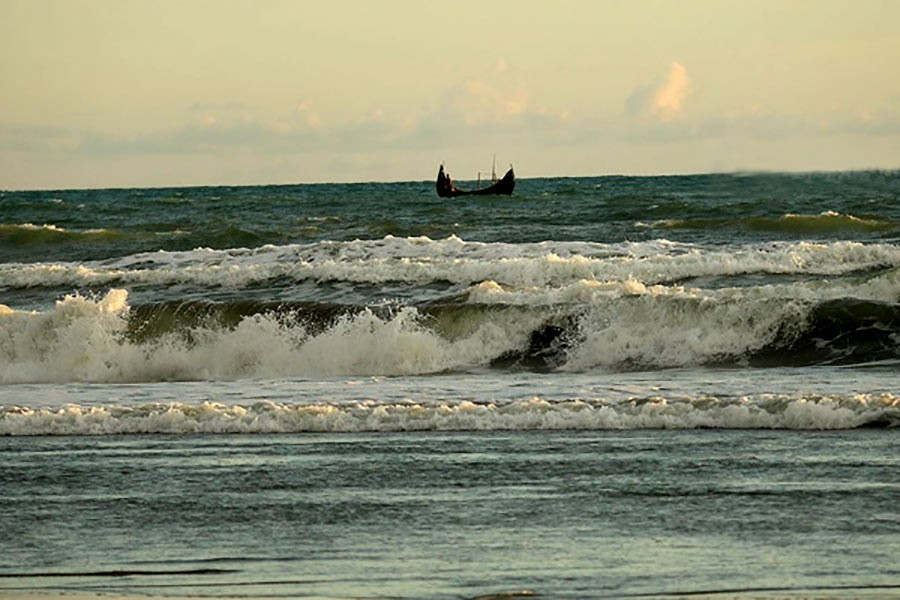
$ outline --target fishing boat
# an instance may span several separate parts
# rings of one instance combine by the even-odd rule
[[[495,169],[492,168],[492,184],[483,188],[479,187],[473,190],[466,190],[458,188],[455,186],[449,174],[445,173],[443,164],[441,164],[437,175],[436,186],[436,190],[439,197],[453,197],[471,195],[511,195],[515,187],[515,177],[512,165],[502,178],[497,179]],[[480,185],[480,173],[478,180]]]

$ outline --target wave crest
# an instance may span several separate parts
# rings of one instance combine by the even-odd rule
[[[146,320],[130,323],[131,312],[125,290],[114,289],[98,300],[72,295],[58,302],[53,311],[41,312],[5,310],[0,315],[0,381],[7,383],[75,381],[110,382],[222,379],[283,376],[388,375],[421,374],[468,368],[488,363],[492,358],[523,342],[540,317],[522,321],[519,315],[499,315],[500,325],[495,318],[455,325],[451,317],[444,325],[452,336],[442,336],[427,326],[428,321],[415,308],[386,306],[381,310],[368,308],[347,312],[332,312],[321,322],[312,315],[290,309],[232,316],[232,324],[201,313],[183,323],[155,324],[156,331],[145,331]],[[178,315],[179,306],[161,309],[169,312],[157,318],[165,321]]]
[[[823,235],[858,232],[869,233],[888,231],[900,228],[900,222],[872,217],[862,217],[831,211],[825,211],[817,215],[794,214],[790,213],[777,217],[706,218],[682,219],[668,219],[649,224],[641,224],[642,228],[716,230],[725,227],[741,228],[753,231],[802,235]]]
[[[72,404],[57,408],[0,407],[0,435],[97,435],[209,433],[252,434],[324,432],[368,432],[490,430],[599,430],[720,428],[725,429],[840,429],[900,425],[900,398],[890,394],[843,397],[770,395],[751,398],[636,398],[621,402],[573,400],[551,402],[535,398],[505,403],[465,401],[423,404],[412,400],[403,403],[295,404],[260,402],[250,405],[159,403],[131,406],[84,406]]]
[[[362,307],[307,303],[239,302],[228,303],[172,302],[130,307],[126,290],[114,289],[98,299],[69,295],[45,313],[0,307],[0,382],[129,382],[263,378],[433,374],[490,368],[522,371],[615,371],[698,366],[792,366],[822,364],[859,364],[900,360],[900,304],[860,298],[814,296],[796,297],[796,288],[706,291],[661,287],[650,289],[636,285],[580,288],[581,302],[554,304],[449,303],[416,307],[391,304]],[[496,285],[484,284],[480,293],[504,294]]]
[[[840,276],[856,272],[900,266],[900,249],[896,245],[849,242],[818,243],[804,242],[700,251],[697,247],[662,241],[610,245],[579,242],[559,242],[517,245],[472,243],[453,238],[437,241],[426,238],[389,238],[378,240],[286,246],[264,246],[254,249],[213,250],[206,247],[184,252],[160,252],[140,254],[103,262],[0,264],[0,277],[10,289],[107,286],[169,286],[190,285],[246,289],[277,281],[382,285],[394,282],[424,286],[443,282],[458,286],[468,286],[491,280],[505,286],[557,287],[584,280],[625,282],[632,279],[648,285],[681,281],[693,278],[755,275]]]

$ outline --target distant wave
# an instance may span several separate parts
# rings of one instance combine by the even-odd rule
[[[372,402],[300,404],[261,402],[248,405],[228,405],[212,402],[196,404],[156,403],[133,406],[84,406],[72,404],[57,408],[0,407],[0,435],[94,435],[223,433],[246,434],[318,432],[493,430],[595,430],[719,428],[724,429],[848,429],[864,427],[892,427],[900,425],[900,397],[890,394],[843,397],[791,395],[767,395],[739,398],[682,398],[646,397],[617,402],[574,400],[549,402],[538,398],[502,403],[464,400],[440,403],[419,403],[414,400],[389,404]]]
[[[670,219],[658,221],[643,227],[663,229],[716,229],[724,227],[739,227],[755,231],[763,231],[803,235],[826,234],[849,232],[873,232],[893,230],[900,228],[900,223],[890,220],[874,218],[863,218],[831,211],[827,211],[817,215],[786,214],[780,217],[703,218],[691,219]]]
[[[129,250],[142,250],[154,252],[161,246],[194,248],[210,246],[228,248],[252,247],[262,244],[270,232],[254,228],[220,224],[201,227],[171,223],[151,223],[140,227],[79,229],[52,224],[21,223],[17,224],[0,224],[0,246],[6,259],[5,263],[32,259],[36,256],[71,257],[84,260],[99,258],[120,257]],[[314,226],[302,229],[307,234],[314,234]]]
[[[865,244],[854,242],[811,243],[801,242],[702,250],[694,246],[661,240],[616,244],[595,244],[584,242],[551,242],[509,245],[466,242],[455,237],[439,240],[424,238],[396,238],[389,236],[383,239],[280,246],[268,245],[252,249],[215,250],[203,247],[191,251],[143,253],[105,261],[0,264],[0,280],[9,288],[154,285],[163,286],[191,284],[235,288],[254,286],[275,280],[379,284],[398,282],[425,285],[434,282],[447,282],[456,285],[470,285],[492,280],[504,286],[535,287],[559,286],[583,280],[612,281],[638,280],[646,285],[680,281],[690,278],[761,274],[839,275],[876,268],[900,266],[900,247],[890,244]]]
[[[89,239],[93,240],[126,238],[128,234],[117,230],[100,228],[75,231],[67,229],[51,224],[37,225],[30,223],[22,224],[0,224],[0,243],[25,244],[51,243],[55,241],[72,241],[78,239]]]

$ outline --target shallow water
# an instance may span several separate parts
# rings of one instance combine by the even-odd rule
[[[854,588],[896,592],[900,528],[894,514],[900,478],[892,430],[815,432],[692,430],[688,431],[446,432],[274,435],[203,435],[1,439],[5,543],[1,585],[6,590],[32,587],[69,591],[194,595],[452,598],[524,590],[546,597],[606,597],[759,590],[797,592]]]

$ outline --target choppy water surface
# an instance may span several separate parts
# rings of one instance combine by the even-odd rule
[[[899,548],[890,499],[896,497],[895,427],[900,421],[900,178],[897,172],[522,179],[513,197],[438,199],[430,182],[0,193],[0,481],[2,485],[0,590],[87,590],[157,595],[391,597],[467,597],[518,590],[567,597],[680,593],[892,595],[900,581],[891,559]]]

